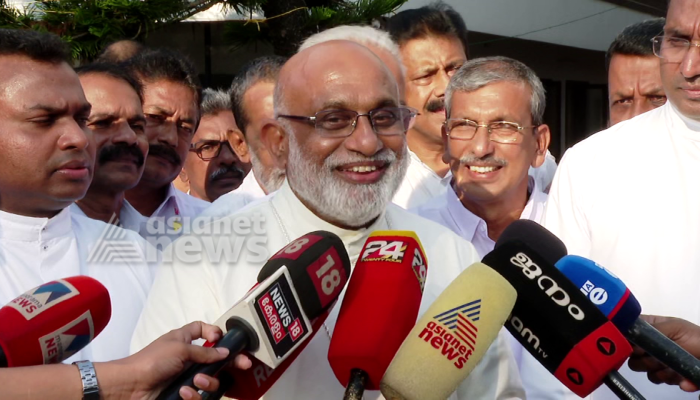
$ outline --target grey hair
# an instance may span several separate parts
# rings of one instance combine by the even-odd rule
[[[531,114],[534,125],[539,125],[543,123],[543,116],[546,104],[545,91],[542,83],[534,71],[521,62],[507,57],[495,56],[474,59],[467,62],[452,76],[445,93],[445,106],[447,119],[451,113],[452,97],[455,92],[471,92],[479,89],[489,84],[504,81],[526,83],[531,89]]]
[[[403,73],[405,74],[405,68],[403,64],[399,46],[391,37],[388,32],[366,25],[341,25],[309,36],[301,45],[298,50],[299,52],[315,45],[326,42],[336,40],[344,40],[354,42],[366,46],[376,47],[386,51],[395,57]]]
[[[209,88],[205,88],[202,93],[201,112],[202,116],[207,115],[216,114],[223,111],[231,111],[231,98],[229,92],[221,90],[217,90]]]

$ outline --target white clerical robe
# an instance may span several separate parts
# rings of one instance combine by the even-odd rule
[[[234,190],[221,196],[213,202],[202,212],[199,216],[214,219],[224,217],[232,214],[240,210],[251,203],[266,196],[264,191],[254,176],[252,169],[246,176],[240,186]]]
[[[551,190],[543,224],[564,241],[570,253],[593,259],[622,279],[641,304],[643,313],[679,317],[700,325],[700,200],[700,123],[683,117],[669,100],[665,105],[593,135],[567,151],[562,160]],[[697,394],[684,393],[677,387],[649,383],[645,374],[632,372],[624,365],[622,373],[647,399],[697,399]],[[591,397],[596,400],[615,398],[608,389],[600,389]]]
[[[141,237],[134,233],[103,222],[72,214],[68,207],[52,218],[36,218],[21,216],[0,211],[0,304],[4,305],[19,295],[37,286],[53,280],[80,275],[90,276],[103,284],[109,292],[112,306],[111,319],[104,330],[92,343],[69,359],[71,361],[86,359],[93,361],[108,361],[129,356],[129,343],[152,281],[151,274],[145,260],[146,243]],[[91,258],[92,252],[101,242],[107,229],[124,233],[123,239],[138,246],[144,259],[140,261],[130,259],[122,263],[112,263]]]
[[[214,321],[241,298],[256,282],[257,275],[267,258],[299,236],[317,230],[325,230],[335,233],[343,240],[353,265],[369,234],[377,230],[412,230],[416,232],[426,252],[428,271],[421,307],[421,315],[458,274],[478,259],[473,246],[445,228],[390,204],[373,225],[362,230],[344,230],[321,220],[302,204],[285,181],[281,189],[271,197],[249,206],[242,212],[226,218],[230,219],[248,216],[252,219],[264,219],[265,234],[264,257],[260,257],[259,245],[245,245],[235,261],[212,262],[205,254],[202,262],[191,265],[177,262],[172,266],[161,267],[133,338],[132,351],[140,349],[165,332],[192,320]],[[340,307],[335,305],[325,324],[327,328],[317,333],[308,346],[264,397],[265,400],[284,399],[337,399],[343,397],[344,389],[337,381],[327,360],[328,348]],[[481,362],[449,399],[491,399],[524,398],[524,392],[507,342],[499,339],[491,347]],[[201,238],[184,236],[172,245],[182,250]],[[379,391],[367,391],[364,399],[382,399]]]
[[[488,227],[485,221],[464,207],[451,185],[443,196],[410,211],[436,222],[450,229],[464,239],[469,241],[475,246],[478,256],[482,258],[494,249],[495,243],[488,235]],[[499,334],[509,341],[514,355],[527,396],[531,399],[544,400],[559,400],[562,393],[573,394],[523,348],[520,344],[504,327]],[[544,213],[547,195],[541,191],[537,181],[530,176],[529,181],[530,196],[524,208],[520,218],[540,222]]]

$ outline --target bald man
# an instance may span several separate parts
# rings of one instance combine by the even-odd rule
[[[341,238],[354,265],[369,234],[379,230],[414,230],[421,240],[428,259],[437,261],[428,268],[421,308],[421,314],[465,268],[478,260],[473,246],[445,228],[406,211],[390,202],[406,171],[407,153],[405,133],[415,113],[400,105],[396,79],[380,59],[363,46],[346,41],[331,41],[307,48],[291,58],[281,71],[274,98],[275,119],[267,123],[262,130],[262,138],[279,166],[286,168],[287,179],[274,196],[269,196],[217,223],[263,218],[262,229],[245,237],[245,244],[235,260],[204,253],[196,268],[179,261],[160,270],[132,343],[132,350],[140,349],[161,334],[190,320],[214,321],[247,293],[268,257],[304,234],[318,230],[331,231]],[[265,395],[263,399],[325,399],[342,398],[344,391],[332,372],[327,356],[338,313],[337,305],[332,310],[321,331],[314,336],[308,346]],[[500,338],[488,349],[485,358],[449,399],[494,399],[508,397],[525,397],[505,338]],[[175,243],[175,254],[196,242],[219,243],[223,235],[185,236]],[[364,399],[379,399],[382,395],[377,391],[365,391]]]

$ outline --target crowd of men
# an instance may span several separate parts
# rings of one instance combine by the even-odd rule
[[[222,333],[211,324],[250,290],[267,258],[303,234],[323,229],[340,236],[354,265],[369,234],[378,230],[411,230],[420,238],[430,263],[421,308],[423,313],[454,278],[493,249],[504,229],[517,218],[540,222],[564,241],[570,253],[594,259],[626,282],[649,314],[679,317],[684,320],[649,317],[656,326],[696,355],[700,355],[700,267],[700,207],[700,49],[700,3],[690,0],[671,0],[667,16],[627,26],[610,46],[607,56],[610,126],[568,150],[558,165],[549,151],[550,130],[543,120],[546,93],[536,73],[522,62],[502,56],[468,59],[467,27],[459,14],[441,2],[391,15],[384,31],[370,26],[339,26],[308,37],[293,57],[265,56],[251,61],[240,70],[227,90],[201,88],[193,65],[180,53],[123,40],[108,47],[96,61],[74,69],[59,37],[34,31],[0,30],[0,210],[0,305],[43,283],[74,275],[90,275],[108,288],[112,301],[112,321],[92,343],[69,360],[93,359],[104,398],[120,398],[127,390],[149,399],[190,362],[212,362],[224,354],[189,344],[195,338],[214,340]],[[483,359],[450,399],[577,399],[503,330]],[[326,357],[339,309],[334,307],[320,332],[266,394],[265,399],[339,399],[343,392]],[[690,398],[697,388],[640,352],[632,360],[623,373],[648,398]],[[78,373],[69,365],[55,368],[37,367],[32,372],[49,376],[34,395],[81,398],[80,382],[64,384]],[[114,260],[93,257],[107,233],[117,229],[139,256]],[[0,370],[0,394],[27,395],[10,384],[26,383],[22,375]],[[195,262],[185,256],[195,243],[234,244],[234,253],[200,249]],[[196,383],[201,390],[216,389],[218,380],[200,374]],[[616,398],[603,387],[590,396],[594,399]],[[199,399],[194,389],[182,389],[182,398]],[[244,228],[247,233],[218,230],[222,225]],[[366,391],[365,399],[381,399],[379,391]],[[235,368],[248,368],[249,361],[239,356]]]

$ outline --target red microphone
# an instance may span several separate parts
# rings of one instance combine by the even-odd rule
[[[346,388],[345,399],[361,399],[365,389],[378,391],[381,379],[397,351],[416,322],[427,272],[427,261],[420,241],[413,231],[379,231],[371,234],[367,240],[352,274],[333,333],[328,354],[329,362],[338,381]]]
[[[111,317],[111,303],[108,291],[99,281],[86,276],[76,276],[49,282],[22,294],[0,309],[0,367],[16,367],[58,363],[68,358],[89,344],[107,325]]]

